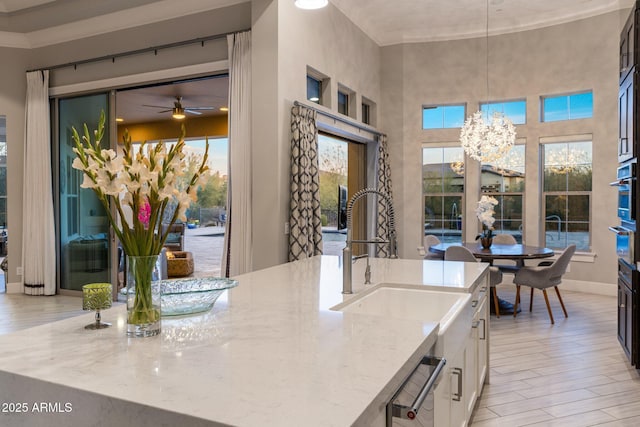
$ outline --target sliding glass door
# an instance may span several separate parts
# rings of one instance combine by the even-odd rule
[[[109,116],[109,93],[102,93],[77,97],[56,99],[57,111],[57,143],[53,145],[57,164],[57,176],[56,227],[58,234],[59,290],[81,291],[83,284],[102,282],[111,282],[111,274],[109,224],[105,210],[93,190],[79,187],[83,180],[82,173],[71,167],[75,156],[73,149],[72,126],[82,135],[85,122],[92,136],[102,110]],[[108,148],[110,139],[108,126],[102,143],[104,148]]]

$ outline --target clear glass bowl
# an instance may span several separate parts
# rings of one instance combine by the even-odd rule
[[[224,278],[204,277],[202,278],[190,278],[166,280],[160,281],[161,291],[161,310],[162,316],[176,316],[185,315],[203,312],[210,310],[220,295],[226,290],[234,287],[238,285],[238,281]]]

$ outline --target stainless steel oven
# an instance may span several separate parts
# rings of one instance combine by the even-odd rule
[[[635,174],[636,164],[635,159],[632,161],[621,165],[617,170],[617,180],[611,183],[612,186],[616,186],[618,190],[617,211],[619,219],[624,222],[636,222],[636,211],[634,201],[634,197],[636,182]]]
[[[613,226],[608,229],[616,234],[616,250],[617,256],[631,266],[634,266],[634,231],[625,227],[621,226]]]

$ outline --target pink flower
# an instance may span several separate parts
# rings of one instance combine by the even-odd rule
[[[147,229],[149,224],[151,212],[151,207],[149,201],[145,199],[144,203],[140,206],[138,214],[138,219]]]

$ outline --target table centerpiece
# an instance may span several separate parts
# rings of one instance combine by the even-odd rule
[[[495,212],[494,207],[498,204],[498,200],[490,196],[483,195],[478,203],[476,210],[476,214],[482,225],[482,233],[476,236],[476,240],[480,239],[480,242],[483,248],[487,249],[491,247],[492,243],[494,227],[493,226],[495,220],[494,216]]]
[[[194,172],[189,172],[185,162],[184,143],[185,130],[183,125],[182,133],[177,142],[168,146],[162,141],[155,144],[142,143],[136,149],[127,131],[123,139],[123,155],[119,157],[114,150],[101,148],[101,143],[105,129],[105,115],[103,110],[92,140],[86,123],[82,137],[73,127],[72,134],[76,156],[71,166],[83,172],[84,177],[81,187],[93,190],[104,207],[109,221],[127,256],[127,335],[133,337],[153,336],[160,333],[161,306],[159,286],[152,286],[157,260],[171,227],[177,220],[186,221],[185,213],[191,202],[197,200],[197,190],[206,183],[209,176],[207,162],[209,145],[207,141],[202,161]],[[187,186],[179,184],[178,178],[188,173],[193,174],[185,181]],[[164,216],[170,216],[169,227],[161,227]],[[131,215],[126,215],[125,206],[131,210]]]

